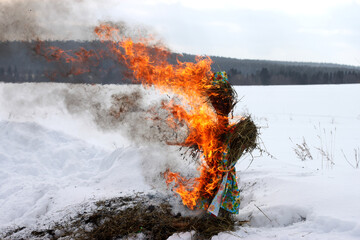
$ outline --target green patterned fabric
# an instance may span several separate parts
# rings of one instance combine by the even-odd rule
[[[220,82],[227,83],[228,81],[228,77],[226,72],[224,71],[220,72],[216,72],[214,75],[212,82],[213,85],[219,84]]]
[[[236,175],[235,168],[234,168],[229,171],[227,178],[225,189],[222,200],[221,205],[222,208],[232,213],[237,214],[239,213],[240,202],[240,198],[239,191],[236,179]]]
[[[220,209],[220,207],[227,211],[231,213],[238,214],[240,205],[240,192],[237,184],[235,166],[236,162],[234,162],[228,167],[228,150],[223,153],[223,157],[221,163],[221,164],[224,169],[224,175],[218,190],[215,196],[211,201],[207,209],[208,212],[216,216],[218,216]]]

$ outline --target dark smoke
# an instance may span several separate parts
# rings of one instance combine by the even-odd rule
[[[100,130],[105,131],[120,131],[126,134],[127,137],[135,143],[141,144],[148,143],[177,143],[183,141],[187,133],[187,126],[181,125],[176,129],[171,128],[167,122],[170,113],[161,106],[172,99],[168,95],[161,100],[157,100],[150,104],[145,101],[144,92],[139,85],[129,92],[121,92],[113,94],[109,97],[105,97],[100,89],[74,85],[75,86],[62,91],[65,106],[68,112],[75,115],[82,114],[90,114],[93,121]]]
[[[34,6],[32,6],[31,1],[25,3],[15,0],[16,1],[0,3],[0,29],[1,33],[0,37],[0,41],[6,41],[23,40],[28,41],[40,36],[44,29],[38,24],[35,12],[33,12]]]
[[[176,169],[184,175],[190,173],[188,164],[184,167],[183,161],[179,161],[179,151],[177,143],[183,142],[188,132],[187,125],[180,125],[175,129],[168,125],[169,112],[162,107],[164,103],[177,100],[167,95],[160,98],[158,92],[156,99],[149,100],[149,91],[145,91],[141,86],[127,86],[75,84],[34,83],[12,84],[0,84],[0,98],[4,108],[8,114],[8,119],[24,121],[51,118],[50,114],[62,114],[67,112],[76,119],[91,119],[98,129],[105,132],[120,132],[137,145],[141,145],[142,167],[143,175],[148,183],[157,187],[165,185],[162,173],[169,169]],[[28,75],[34,75],[31,80],[40,81],[35,76],[39,76],[38,72],[48,71],[62,74],[57,64],[50,64],[38,55],[34,55],[34,44],[39,40],[43,41],[50,40],[94,40],[93,28],[100,23],[100,19],[95,19],[89,10],[95,8],[103,1],[91,0],[9,0],[5,2],[0,2],[0,41],[31,41],[26,43],[20,42],[15,44],[11,47],[6,43],[0,46],[0,63],[7,67],[13,64],[21,75],[26,70]],[[155,36],[154,32],[140,26],[130,27],[122,21],[116,22],[104,22],[117,27],[123,36],[130,37],[136,40],[149,35]],[[84,75],[85,80],[77,79],[75,83],[89,83],[89,77]],[[155,37],[152,44],[156,45],[160,44],[159,38]],[[93,46],[95,50],[100,42],[90,42]],[[97,79],[96,72],[91,71],[92,77]],[[76,41],[76,45],[84,42]],[[196,172],[194,166],[192,174]],[[59,79],[50,79],[55,82]],[[168,146],[172,143],[176,146]]]
[[[84,13],[89,9],[94,7],[94,1],[60,0],[8,0],[0,3],[0,29],[1,33],[0,37],[0,41],[14,41],[47,40],[67,40],[71,39],[76,40],[84,40],[92,38],[93,35],[91,31],[92,27],[97,23],[90,16]]]
[[[188,129],[186,125],[180,125],[175,129],[171,128],[167,122],[169,116],[169,112],[163,108],[163,104],[172,101],[176,101],[176,98],[166,95],[159,99],[159,93],[156,93],[157,97],[150,102],[151,97],[148,93],[154,90],[145,90],[139,85],[131,87],[130,91],[123,91],[114,93],[110,95],[106,95],[106,88],[100,86],[99,88],[87,85],[75,85],[64,90],[61,95],[63,96],[65,106],[68,112],[74,115],[90,114],[92,120],[96,125],[99,130],[106,132],[119,132],[127,137],[132,143],[141,147],[139,151],[141,155],[141,167],[144,178],[148,184],[159,190],[168,192],[162,173],[169,169],[176,169],[186,177],[196,176],[196,161],[183,161],[187,158],[184,149],[179,149],[178,143],[182,143],[186,138],[188,133]],[[173,203],[175,211],[183,211],[182,204],[175,202]],[[122,86],[123,90],[131,86]]]
[[[144,98],[143,91],[136,89],[132,91],[117,93],[106,97],[101,86],[97,87],[86,85],[68,85],[60,91],[44,93],[40,96],[35,93],[36,97],[25,100],[29,107],[42,105],[54,103],[53,98],[63,99],[63,103],[67,111],[71,114],[90,114],[93,121],[100,130],[107,131],[123,131],[133,142],[160,142],[175,143],[183,140],[187,130],[185,126],[175,129],[170,128],[166,121],[170,114],[163,109],[160,100],[149,105]],[[4,0],[0,3],[0,41],[26,41],[49,40],[94,40],[93,28],[101,22],[117,27],[123,36],[130,37],[135,40],[150,35],[157,35],[142,26],[130,27],[122,21],[112,22],[101,21],[92,15],[102,2],[94,0]],[[32,64],[31,68],[35,71],[35,65],[43,66],[47,64],[44,59],[39,60],[39,56],[34,57],[32,52],[24,52],[21,58]],[[1,56],[6,59],[10,59],[20,49],[9,49],[5,45],[0,51]],[[49,72],[62,72],[56,68],[56,64],[49,64]],[[18,64],[17,69],[21,74],[22,67],[29,64]],[[28,48],[33,50],[33,45],[29,44]],[[5,61],[4,66],[12,65]],[[164,98],[163,101],[169,101],[171,98]],[[155,36],[156,43],[161,42]],[[27,111],[22,106],[18,108]],[[56,79],[48,80],[56,82]]]
[[[0,85],[0,99],[3,104],[2,108],[9,113],[9,117],[13,120],[27,121],[46,117],[50,114],[63,114],[67,112],[75,118],[84,119],[91,119],[98,130],[109,133],[121,133],[134,143],[140,145],[152,143],[171,143],[182,142],[187,133],[187,128],[184,124],[176,129],[171,128],[167,122],[169,115],[168,111],[162,108],[162,103],[169,101],[173,98],[166,95],[160,98],[158,93],[154,94],[151,90],[146,90],[138,85],[108,85],[64,84],[42,83],[26,83],[24,84],[6,84]],[[149,96],[150,94],[157,95],[156,98]]]
[[[88,62],[83,63],[84,71],[77,71],[80,64],[71,64],[63,57],[55,60],[49,52],[50,48],[62,49],[74,57],[79,50],[84,49],[88,52],[96,53],[100,55],[107,51],[107,45],[100,42],[94,32],[95,27],[103,23],[117,28],[121,36],[130,37],[135,41],[151,35],[153,40],[152,44],[160,44],[160,40],[154,32],[143,26],[133,26],[117,19],[111,22],[98,17],[107,12],[102,5],[119,4],[119,2],[109,0],[104,3],[94,0],[6,0],[0,0],[0,74],[3,75],[1,81],[8,82],[58,82],[71,83],[122,84],[132,82],[126,71],[126,67],[121,65],[109,54],[102,59],[95,57]]]
[[[0,41],[15,41],[58,40],[62,41],[71,40],[97,40],[93,32],[94,27],[101,23],[106,23],[117,27],[124,36],[130,37],[136,40],[141,37],[147,36],[151,33],[152,36],[157,35],[147,27],[141,26],[134,26],[130,27],[122,21],[112,19],[112,22],[96,17],[105,13],[96,13],[105,4],[101,1],[93,0],[2,0],[0,3]],[[106,1],[110,8],[112,4],[119,4],[119,1]],[[156,38],[159,39],[158,35]]]

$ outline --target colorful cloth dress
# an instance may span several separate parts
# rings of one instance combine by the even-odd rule
[[[218,216],[220,209],[221,208],[231,213],[238,214],[240,205],[240,192],[237,184],[235,166],[237,159],[232,161],[229,166],[229,154],[230,146],[227,142],[227,148],[223,153],[221,161],[219,164],[223,170],[222,180],[221,181],[217,191],[213,199],[203,199],[200,203],[200,208],[207,209],[208,212],[216,216]],[[214,74],[212,82],[213,85],[220,85],[224,83],[228,84],[228,78],[226,72],[218,72]]]

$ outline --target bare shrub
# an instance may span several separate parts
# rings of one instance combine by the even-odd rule
[[[312,160],[313,158],[311,154],[310,149],[307,143],[306,142],[304,136],[303,138],[303,142],[300,144],[295,144],[295,147],[293,149],[297,157],[302,161],[308,160],[306,159]],[[290,140],[293,144],[293,142],[290,137]]]

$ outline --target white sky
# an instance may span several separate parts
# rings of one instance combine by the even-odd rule
[[[59,25],[72,21],[81,24],[85,22],[92,25],[102,21],[124,21],[130,24],[144,26],[155,32],[172,51],[204,55],[212,55],[248,59],[260,59],[294,61],[327,62],[360,66],[360,0],[239,0],[101,0],[56,0],[52,2],[71,3],[73,11],[78,16],[55,23]],[[53,0],[40,0],[49,2]],[[10,0],[0,0],[2,2]]]
[[[360,66],[360,0],[260,0],[166,0],[122,0],[108,2],[101,7],[100,18],[120,19],[133,24],[145,25],[155,30],[172,50],[180,52],[231,57],[245,59],[261,59],[295,61],[328,62]]]

